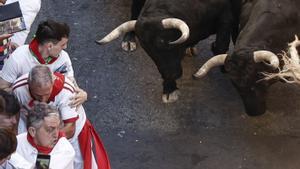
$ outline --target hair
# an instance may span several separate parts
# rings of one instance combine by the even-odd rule
[[[60,41],[63,37],[66,38],[70,37],[69,36],[70,30],[69,26],[65,23],[61,22],[57,22],[52,20],[48,20],[41,22],[38,26],[38,28],[35,35],[36,35],[36,40],[41,44],[47,43],[48,42],[52,42],[55,44]]]
[[[12,130],[5,128],[0,128],[0,160],[1,160],[8,157],[10,155],[16,151],[17,144],[17,140],[16,136]]]
[[[11,116],[17,115],[20,111],[20,105],[17,98],[14,95],[7,92],[3,90],[0,90],[0,114],[5,114]]]
[[[60,116],[58,111],[56,108],[45,103],[39,102],[34,102],[34,107],[28,112],[27,121],[27,128],[32,127],[36,128],[40,128],[45,118],[45,117],[56,116],[60,118]]]
[[[0,4],[1,3],[5,4],[7,0],[0,0]]]
[[[53,83],[53,76],[51,71],[50,68],[45,65],[38,65],[34,67],[33,67],[29,73],[28,80],[29,87],[30,86],[40,86],[40,87],[48,85]]]

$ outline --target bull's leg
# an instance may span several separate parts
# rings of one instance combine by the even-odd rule
[[[250,116],[256,116],[264,114],[266,110],[266,87],[260,86],[256,86],[254,87],[253,87],[246,89],[239,90],[241,96],[245,107],[246,113]]]
[[[233,22],[232,30],[231,35],[232,41],[234,45],[235,45],[239,32],[239,22],[237,20],[239,19],[235,19],[235,22]]]
[[[219,25],[220,25],[217,30],[216,36],[216,40],[211,45],[211,49],[214,54],[214,55],[223,54],[227,52],[229,48],[231,35],[232,29],[232,21],[233,21],[231,12],[225,12],[225,14],[220,18]],[[226,72],[224,66],[220,66],[220,70],[223,74],[224,73]]]
[[[124,36],[123,40],[121,45],[123,50],[126,51],[131,51],[129,52],[136,50],[136,43],[135,34],[132,30],[131,32],[127,32]]]
[[[229,48],[231,35],[233,22],[233,18],[232,13],[229,6],[227,10],[225,10],[223,14],[220,17],[218,21],[218,26],[216,34],[216,39],[214,43],[213,44],[212,42],[211,49],[214,54],[214,55],[223,54],[227,52]]]
[[[123,50],[128,51],[132,51],[136,50],[136,42],[135,35],[134,31],[130,31],[132,32],[127,32],[124,36],[122,43],[122,46]],[[138,17],[144,4],[145,0],[133,0],[131,8],[131,20],[136,20]]]
[[[178,89],[176,85],[176,81],[175,80],[173,81],[168,81],[164,80],[163,85],[163,90],[162,101],[165,103],[171,103],[177,101],[179,96],[179,90],[176,89]]]

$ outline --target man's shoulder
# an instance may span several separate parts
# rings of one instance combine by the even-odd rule
[[[15,137],[17,137],[17,141],[18,141],[17,147],[19,150],[22,149],[26,148],[27,149],[32,149],[32,146],[28,146],[31,145],[28,140],[27,137],[27,135],[30,133],[25,132],[23,133],[19,134]],[[16,151],[19,152],[20,154],[20,151]]]
[[[29,45],[27,44],[23,45],[22,45],[17,48],[16,49],[14,52],[18,52],[31,51],[29,49]]]
[[[23,8],[26,7],[26,10],[28,8],[32,10],[33,9],[38,9],[38,10],[40,9],[41,1],[42,0],[18,0],[20,4],[22,10],[22,6]]]
[[[27,140],[27,132],[19,134],[18,133],[17,138],[18,140],[22,140],[23,143],[23,140]],[[18,141],[18,144],[21,144],[21,142],[19,143]]]
[[[12,89],[13,87],[13,91],[18,89],[24,86],[28,85],[28,74],[28,73],[21,76],[17,79],[15,81],[13,84]]]
[[[69,58],[69,54],[64,50],[63,49],[60,53],[60,56],[58,57],[63,58]]]
[[[28,57],[32,55],[28,55],[30,54],[29,46],[27,45],[24,45],[20,46],[11,54],[10,59],[11,57],[16,60],[20,60],[28,58]]]
[[[60,138],[59,139],[54,148],[54,150],[58,150],[56,151],[61,152],[62,148],[66,154],[66,152],[70,153],[74,153],[75,156],[75,152],[73,148],[73,147],[70,142],[66,137],[62,137]]]
[[[71,85],[67,83],[64,83],[62,90],[58,93],[56,97],[58,98],[54,99],[58,102],[66,102],[64,101],[69,100],[69,98],[73,97],[73,96],[75,93],[75,88]]]
[[[67,77],[65,75],[64,88],[65,89],[66,89],[73,93],[75,92],[75,86],[73,82]]]
[[[9,163],[13,165],[14,167],[20,169],[18,168],[26,169],[30,169],[34,168],[34,164],[31,163],[24,158],[26,157],[24,157],[20,154],[18,152],[14,152],[11,156],[10,160],[9,158]]]

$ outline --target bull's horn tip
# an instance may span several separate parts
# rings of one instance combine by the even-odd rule
[[[106,43],[101,40],[96,40],[95,43],[99,45],[102,45]]]
[[[195,80],[199,79],[199,78],[196,73],[192,75],[193,80]]]
[[[278,67],[279,65],[279,61],[277,60],[273,60],[272,62],[271,60],[271,65],[275,66],[273,67]]]
[[[199,72],[201,73],[197,72],[192,75],[193,77],[193,79],[198,79],[202,78],[205,74],[204,72]]]

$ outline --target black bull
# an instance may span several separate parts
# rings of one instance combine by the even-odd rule
[[[300,35],[300,0],[274,0],[270,1],[260,0],[253,0],[251,1],[244,1],[241,11],[240,20],[240,31],[232,54],[228,55],[225,60],[225,70],[242,98],[246,111],[250,115],[259,115],[264,113],[266,109],[266,96],[268,87],[276,81],[258,81],[264,76],[259,72],[272,72],[277,71],[261,63],[256,63],[253,59],[253,55],[255,51],[262,50],[270,51],[276,54],[280,52],[288,47],[288,42],[294,41],[294,35]]]
[[[237,31],[236,29],[238,24],[237,21],[234,11],[239,11],[231,8],[235,7],[230,0],[173,0],[149,0],[144,3],[146,4],[140,3],[143,7],[137,20],[124,23],[97,43],[104,44],[116,38],[126,32],[135,31],[140,43],[143,48],[155,63],[163,79],[163,102],[171,102],[177,100],[177,90],[176,79],[180,78],[182,74],[181,62],[187,48],[196,44],[201,40],[202,40],[213,34],[216,34],[216,40],[213,45],[212,49],[215,54],[224,53],[228,50],[230,41],[230,36],[236,37]],[[136,10],[135,16],[140,11]],[[238,2],[241,0],[235,0]]]

